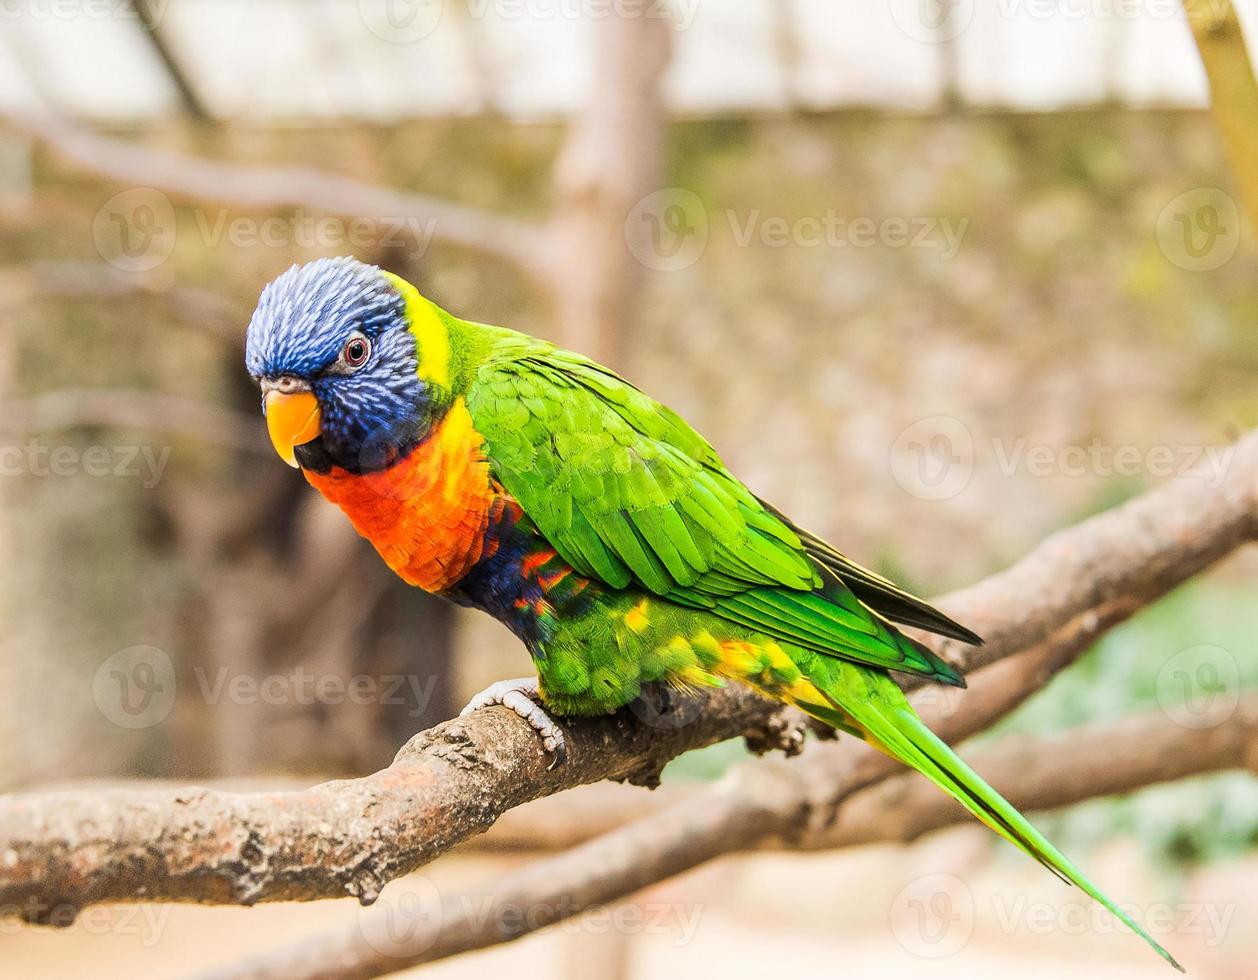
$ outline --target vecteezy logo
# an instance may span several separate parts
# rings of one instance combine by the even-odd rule
[[[390,900],[382,900],[371,906],[360,907],[358,921],[360,931],[367,944],[382,956],[396,957],[413,956],[429,948],[437,939],[444,914],[442,895],[437,886],[425,875],[411,875],[393,885],[398,891]]]
[[[927,43],[942,43],[955,39],[969,26],[974,14],[974,0],[889,0],[889,7],[893,21],[902,33],[914,40]]]
[[[176,677],[173,662],[165,652],[153,646],[138,645],[118,651],[104,661],[94,675],[92,688],[95,702],[106,719],[122,728],[140,729],[159,724],[168,716],[174,705],[176,693]]]
[[[968,942],[974,930],[975,909],[973,895],[963,880],[951,874],[935,873],[914,880],[897,894],[890,907],[890,927],[898,943],[907,951],[922,958],[937,959],[953,955],[961,950]]]
[[[1156,235],[1159,247],[1168,260],[1183,269],[1196,272],[1215,270],[1230,260],[1237,250],[1240,238],[1240,215],[1235,201],[1220,189],[1209,187],[1198,187],[1180,195],[1167,204],[1158,217]]]
[[[975,450],[973,437],[965,425],[953,417],[940,415],[921,419],[905,428],[891,445],[890,464],[893,475],[902,488],[919,499],[935,501],[953,498],[965,489],[973,473]]]
[[[646,687],[629,705],[630,710],[641,722],[655,729],[676,730],[685,727],[697,720],[702,713],[704,702],[702,698],[670,688],[667,684],[662,683]]]
[[[1180,651],[1170,657],[1159,671],[1156,684],[1157,701],[1162,711],[1172,722],[1188,729],[1205,729],[1223,722],[1235,711],[1240,699],[1240,668],[1235,658],[1224,648],[1212,645],[1198,645]]]
[[[172,255],[176,241],[176,219],[174,209],[168,197],[156,189],[140,187],[127,190],[113,196],[98,210],[93,221],[92,234],[97,251],[106,262],[126,272],[147,272],[164,263]]]
[[[693,265],[702,255],[706,247],[709,232],[707,212],[698,196],[690,190],[675,187],[662,189],[644,197],[630,210],[624,225],[625,240],[631,253],[642,265],[657,271],[676,271]]]
[[[390,43],[413,43],[430,35],[438,26],[443,14],[443,0],[359,0],[358,5],[359,16],[366,28],[375,36]]]

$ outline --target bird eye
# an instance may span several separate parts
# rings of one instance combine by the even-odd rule
[[[353,336],[345,345],[342,351],[341,358],[345,366],[355,369],[361,367],[367,360],[371,351],[370,342],[363,336]]]

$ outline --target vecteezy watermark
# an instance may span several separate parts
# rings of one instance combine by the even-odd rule
[[[586,22],[614,17],[622,19],[656,19],[667,22],[676,30],[687,30],[693,22],[698,6],[698,0],[455,0],[462,8],[456,15],[477,20],[494,20],[506,23],[528,22],[541,23],[558,20]],[[390,43],[414,43],[432,35],[442,23],[446,9],[445,0],[358,0],[359,18],[370,33]]]
[[[461,895],[460,900],[460,915],[479,931],[489,924],[497,934],[507,936],[523,935],[555,923],[554,929],[568,935],[607,935],[612,934],[669,936],[676,947],[687,945],[695,937],[704,909],[704,905],[675,902],[627,902],[621,905],[597,907],[587,910],[589,905],[565,894],[552,901],[524,903],[484,899],[477,901],[473,896]]]
[[[907,37],[924,43],[945,43],[956,39],[974,24],[976,11],[981,9],[987,17],[995,17],[1005,21],[1023,21],[1028,23],[1063,22],[1131,21],[1140,20],[1158,21],[1179,20],[1185,16],[1182,0],[986,0],[981,6],[977,0],[888,0],[888,8],[895,26]],[[1204,3],[1193,11],[1193,16],[1210,16],[1212,11],[1222,11],[1222,0]]]
[[[1037,936],[1056,934],[1075,936],[1087,934],[1106,935],[1130,931],[1119,919],[1098,903],[1076,900],[1060,902],[1032,901],[1025,895],[992,895],[992,910],[1000,930],[1007,935],[1021,933]],[[1216,946],[1223,941],[1236,911],[1236,903],[1153,903],[1143,906],[1120,903],[1119,907],[1144,927],[1152,936],[1202,936],[1206,946]]]
[[[51,906],[40,899],[30,898],[23,902],[0,905],[0,936],[15,935],[24,930],[27,922],[39,922],[62,928],[73,927],[91,936],[115,935],[138,938],[141,946],[150,948],[160,943],[174,906],[168,905],[137,904],[122,906],[91,906],[83,909],[67,902]]]
[[[453,917],[480,933],[489,932],[504,939],[515,938],[547,927],[568,935],[645,935],[669,937],[676,948],[689,944],[696,934],[705,907],[699,904],[645,901],[593,908],[569,895],[526,903],[464,893],[446,900],[438,886],[425,875],[414,875],[399,883],[406,891],[359,910],[359,930],[369,947],[385,957],[408,957],[424,952],[438,939],[443,922]]]
[[[967,29],[974,16],[974,0],[888,0],[888,9],[897,28],[908,37],[914,40],[927,43],[944,43],[955,39]]]
[[[1239,209],[1233,199],[1219,188],[1199,187],[1184,192],[1168,203],[1159,214],[1156,225],[1156,238],[1163,255],[1176,266],[1192,272],[1208,271],[1219,268],[1232,258],[1239,246],[1241,223]]]
[[[924,959],[940,959],[957,954],[971,941],[979,914],[988,917],[1004,935],[1106,935],[1129,930],[1118,917],[1091,900],[1039,901],[1022,894],[995,893],[990,896],[990,911],[977,902],[970,887],[959,877],[946,873],[932,873],[913,880],[896,895],[890,906],[889,924],[893,936],[903,949]],[[1202,936],[1207,946],[1216,946],[1223,941],[1237,911],[1235,903],[1184,902],[1118,906],[1154,936]]]
[[[902,430],[892,445],[890,459],[892,474],[901,487],[919,499],[933,501],[951,499],[964,490],[972,476],[975,463],[975,441],[968,428],[960,421],[950,416],[938,415],[918,420]]]
[[[200,665],[193,670],[199,692],[207,704],[214,705],[223,701],[242,706],[262,704],[272,706],[299,705],[367,705],[406,706],[409,718],[419,717],[425,713],[434,695],[439,678],[435,674],[423,678],[415,674],[345,675],[333,673],[315,673],[299,664],[291,673],[259,676],[232,672],[226,667],[219,667],[212,674]]]
[[[1227,650],[1219,646],[1202,644],[1178,651],[1165,662],[1159,671],[1156,682],[1156,695],[1160,709],[1174,723],[1188,729],[1201,730],[1223,723],[1234,713],[1240,701],[1241,685],[1240,667],[1235,657]]]
[[[381,956],[402,957],[423,953],[436,941],[446,914],[444,899],[440,888],[425,874],[414,874],[399,882],[392,894],[370,905],[360,905],[358,915],[358,928],[367,944]]]
[[[191,229],[181,229],[171,200],[157,189],[138,187],[114,195],[97,211],[92,228],[93,241],[102,259],[125,272],[150,272],[170,259],[181,237],[187,237],[210,249],[227,244],[237,248],[292,248],[328,251],[361,251],[374,248],[388,248],[408,252],[414,259],[424,256],[438,228],[438,217],[401,214],[344,218],[300,208],[263,218],[233,214],[229,209],[194,209]]]
[[[195,221],[200,240],[207,247],[218,247],[224,240],[237,248],[269,247],[282,248],[357,249],[380,247],[408,250],[415,259],[423,256],[437,231],[438,219],[431,216],[426,218],[410,215],[372,217],[360,216],[348,219],[326,214],[314,214],[298,207],[291,214],[270,216],[261,220],[246,216],[232,216],[227,209],[220,209],[212,214],[199,210],[195,212]]]
[[[637,202],[626,217],[623,233],[631,253],[642,265],[657,271],[674,271],[690,267],[703,255],[712,234],[728,233],[735,247],[790,248],[920,248],[934,250],[942,260],[956,256],[970,222],[968,217],[955,218],[931,215],[874,217],[865,215],[848,215],[830,207],[817,214],[789,217],[765,212],[759,208],[744,210],[729,208],[711,216],[698,195],[686,188],[672,187],[655,191]]]
[[[80,19],[93,20],[114,19],[136,21],[142,26],[160,24],[170,0],[141,0],[147,8],[148,21],[141,17],[133,0],[0,0],[0,21],[26,19],[37,21],[68,20]]]
[[[174,207],[166,195],[152,188],[138,187],[118,193],[104,203],[94,217],[92,228],[93,241],[98,252],[104,260],[122,271],[139,273],[154,270],[172,256],[175,248],[177,229]]]
[[[666,730],[676,730],[686,727],[699,719],[703,715],[704,699],[688,692],[675,690],[665,682],[645,685],[639,696],[631,701],[628,706],[631,712],[642,722],[649,727]]]
[[[172,453],[171,447],[94,445],[86,447],[63,445],[51,446],[32,436],[23,444],[0,444],[0,477],[30,476],[39,477],[72,477],[76,476],[138,478],[145,489],[151,489],[159,483]]]
[[[914,708],[920,713],[929,713],[932,719],[949,719],[953,717],[964,702],[965,689],[950,685],[933,683],[924,685],[913,693],[911,699]]]
[[[1096,438],[1087,444],[1057,445],[1033,442],[1025,437],[1010,439],[995,436],[981,444],[964,423],[952,416],[938,415],[917,420],[901,431],[892,445],[888,460],[893,476],[902,488],[919,499],[934,501],[952,499],[964,490],[973,476],[980,449],[990,456],[1000,475],[1011,478],[1020,474],[1037,478],[1060,477],[1146,477],[1154,478],[1187,477],[1201,480],[1207,489],[1217,489],[1226,477],[1235,453],[1235,446],[1181,445],[1109,445]]]
[[[938,216],[892,216],[878,219],[868,216],[847,216],[831,208],[818,215],[788,219],[782,216],[763,216],[760,209],[752,209],[742,216],[732,208],[725,211],[735,244],[742,248],[754,243],[771,248],[798,247],[907,248],[933,249],[944,261],[956,256],[969,223],[968,216],[957,219]]]
[[[935,873],[916,878],[897,893],[890,906],[889,925],[894,938],[905,950],[925,959],[939,959],[953,955],[963,949],[972,936],[975,925],[975,901],[969,886],[957,876],[945,873]]]
[[[697,262],[706,248],[709,232],[707,211],[698,195],[686,188],[672,187],[656,191],[639,200],[626,217],[624,228],[626,243],[631,253],[643,266],[656,271],[674,271],[686,268]]]
[[[169,656],[158,647],[138,645],[120,650],[110,656],[98,667],[93,679],[92,690],[94,699],[103,716],[112,723],[126,729],[143,729],[159,724],[168,716],[175,703],[177,689],[175,668]]]
[[[1187,476],[1200,478],[1208,489],[1216,489],[1225,478],[1235,451],[1235,446],[1213,446],[1191,445],[1183,446],[1157,445],[1142,447],[1131,445],[1111,446],[1094,439],[1089,445],[1054,446],[1046,444],[1032,444],[1023,437],[1012,441],[993,439],[991,445],[1000,473],[1005,476],[1014,476],[1021,470],[1034,477],[1067,476],[1132,477],[1144,475],[1156,478]]]

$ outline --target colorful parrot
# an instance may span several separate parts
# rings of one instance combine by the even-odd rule
[[[1171,956],[921,722],[888,671],[900,671],[963,687],[961,674],[929,649],[898,631],[893,621],[976,645],[980,638],[936,609],[855,563],[749,491],[684,419],[594,361],[518,332],[455,318],[395,275],[346,257],[293,266],[264,289],[248,330],[246,364],[261,386],[267,428],[277,452],[345,515],[405,582],[493,615],[522,640],[532,658],[538,677],[497,683],[473,699],[463,713],[496,703],[514,710],[536,730],[556,765],[564,758],[564,733],[550,716],[604,715],[630,703],[651,683],[686,693],[737,681],[864,740],[926,776],[990,828],[1104,905],[1178,969]]]

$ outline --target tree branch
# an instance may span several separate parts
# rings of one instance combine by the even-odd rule
[[[1086,800],[1123,793],[1200,774],[1235,769],[1258,772],[1258,698],[1250,694],[1237,705],[1220,706],[1191,729],[1176,724],[1160,712],[1089,725],[1046,737],[1012,737],[967,754],[967,761],[1021,811],[1051,810]],[[971,819],[967,813],[928,782],[913,774],[903,774],[854,795],[843,807],[835,824],[808,842],[810,848],[826,849],[880,842],[910,842],[932,831]]]
[[[735,686],[709,696],[689,725],[648,724],[626,710],[613,717],[567,721],[568,762],[549,772],[532,729],[504,708],[445,723],[412,738],[389,768],[360,779],[327,783],[302,792],[243,794],[205,790],[19,795],[0,798],[0,905],[36,921],[62,920],[92,902],[136,900],[237,903],[354,895],[370,903],[384,883],[434,859],[464,839],[488,829],[501,813],[530,800],[607,777],[651,784],[666,761],[687,750],[746,733],[764,733],[778,714],[776,707]],[[946,738],[972,732],[976,717],[999,717],[1110,626],[1254,536],[1258,474],[1258,432],[1237,444],[1221,486],[1214,490],[1188,477],[1053,537],[1017,566],[955,596],[945,605],[990,638],[986,649],[953,652],[961,666],[990,662],[1038,644],[1037,650],[979,673],[959,712],[937,708],[927,715]],[[824,772],[825,790],[838,799],[893,771],[894,764],[860,745],[845,749],[840,773]],[[706,844],[697,833],[686,844],[687,853],[701,857]],[[803,776],[807,757],[773,771]],[[736,833],[762,835],[763,824],[749,819]],[[618,886],[631,886],[651,870],[635,869]],[[825,760],[833,745],[820,745],[809,751]]]
[[[1223,478],[1215,490],[1208,487],[1206,475],[1187,476],[1044,539],[1029,555],[1004,572],[944,598],[940,604],[959,621],[974,624],[987,643],[978,650],[948,639],[938,645],[943,656],[969,669],[989,663],[1010,651],[1032,646],[1060,624],[1092,610],[1117,606],[1111,613],[1129,614],[1206,568],[1243,543],[1258,537],[1258,433],[1251,433],[1224,451]]]
[[[467,719],[455,719],[412,738],[389,767],[364,778],[325,783],[302,792],[234,793],[201,789],[19,794],[0,798],[0,908],[34,921],[65,924],[83,904],[123,900],[184,901],[235,904],[351,895],[372,902],[385,882],[430,861],[466,837],[485,830],[501,812],[528,800],[603,778],[631,779],[655,771],[684,750],[739,735],[769,717],[775,707],[740,689],[709,700],[701,720],[685,728],[664,732],[636,721],[629,713],[570,724],[567,764],[551,772],[534,733],[507,710],[487,710]]]
[[[155,12],[150,0],[128,0],[128,4],[137,16],[137,26],[163,68],[185,111],[199,122],[209,122],[213,118],[192,80],[169,43],[160,24],[160,9]]]
[[[3,112],[0,119],[48,145],[59,155],[96,174],[131,185],[148,187],[196,200],[221,202],[243,207],[278,208],[305,206],[335,214],[372,218],[386,223],[408,218],[421,223],[432,238],[509,261],[542,283],[550,282],[542,261],[545,239],[541,230],[509,217],[440,198],[381,187],[359,180],[304,167],[263,167],[234,164],[146,146],[89,132],[51,116]]]
[[[800,762],[761,762],[743,767],[715,786],[569,850],[429,909],[398,931],[388,909],[372,910],[342,932],[311,937],[205,976],[202,980],[350,980],[380,975],[515,939],[723,855],[753,849],[819,850],[888,841],[907,842],[933,830],[972,819],[963,809],[916,773],[904,773],[863,789],[860,764],[836,765],[850,751],[825,742],[812,748]],[[971,755],[972,765],[1021,810],[1047,809],[1201,773],[1241,767],[1258,769],[1258,697],[1204,719],[1200,729],[1183,729],[1159,714],[1088,726],[1049,738],[1011,739]],[[968,712],[954,734],[977,730],[990,722],[998,701]],[[516,920],[505,912],[528,909],[525,927],[504,932],[501,923]],[[857,751],[887,769],[887,760],[862,746]],[[825,792],[815,793],[812,780],[822,779]],[[835,804],[845,798],[837,820],[833,819]]]
[[[1254,228],[1258,229],[1258,88],[1238,15],[1230,0],[1185,0],[1184,5],[1198,51],[1209,82],[1212,112]]]
[[[1085,800],[1122,793],[1199,774],[1235,768],[1258,772],[1258,696],[1250,695],[1235,706],[1219,706],[1191,729],[1176,725],[1161,711],[1108,722],[1091,724],[1047,736],[1009,736],[964,754],[968,762],[1022,811],[1050,810]],[[650,795],[617,784],[603,783],[529,803],[506,814],[485,835],[469,840],[462,850],[511,853],[559,851],[611,832],[632,822],[656,815],[701,789],[669,782]],[[829,833],[810,842],[815,848],[834,848],[890,841],[907,843],[937,829],[969,820],[969,815],[927,781],[906,772],[855,794],[844,804]]]

